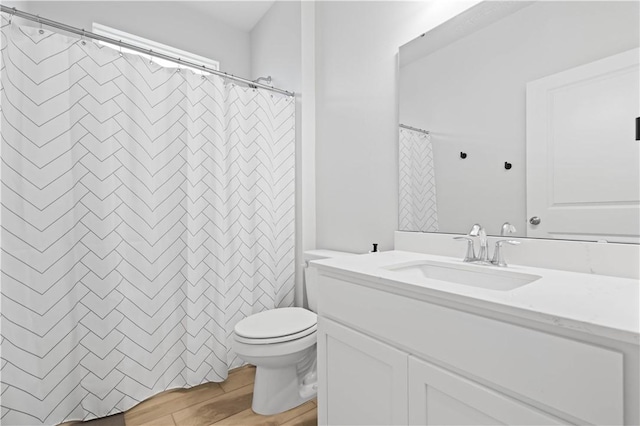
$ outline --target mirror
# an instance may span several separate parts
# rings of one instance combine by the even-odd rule
[[[510,222],[517,230],[513,236],[635,243],[640,242],[640,141],[636,140],[636,119],[640,114],[639,83],[640,3],[628,1],[484,1],[399,48],[399,226],[404,231],[467,233],[474,223],[481,223],[490,235],[500,235],[503,223]]]

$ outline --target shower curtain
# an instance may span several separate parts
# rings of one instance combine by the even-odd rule
[[[405,231],[438,232],[438,220],[436,190],[436,184],[433,153],[430,134],[400,127],[399,132],[399,229]]]
[[[2,193],[2,424],[54,424],[71,419],[86,419],[120,412],[163,390],[225,380],[228,369],[242,364],[231,350],[231,334],[235,323],[251,313],[293,304],[294,271],[294,100],[234,85],[218,77],[156,66],[147,58],[35,28],[11,25],[2,17]]]

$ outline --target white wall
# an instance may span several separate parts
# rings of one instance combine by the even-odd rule
[[[276,1],[266,14],[253,29],[250,34],[251,44],[251,79],[270,75],[274,86],[296,93],[296,273],[296,305],[302,306],[302,274],[303,250],[315,247],[308,242],[315,232],[315,228],[309,226],[309,208],[304,208],[306,195],[302,190],[305,179],[302,157],[304,149],[302,135],[302,117],[304,113],[302,102],[302,6],[300,1]]]
[[[526,231],[525,153],[525,88],[527,82],[636,47],[639,43],[638,19],[640,8],[638,2],[538,2],[400,69],[400,122],[430,130],[434,151],[440,232],[466,232],[474,222],[482,223],[490,234],[499,234],[501,223],[508,221],[515,225],[523,236]],[[514,166],[508,171],[503,168],[504,161],[510,161]],[[467,151],[468,157],[464,161],[459,158],[459,151]]]
[[[477,1],[385,2],[354,1],[322,2],[316,3],[316,163],[317,247],[364,253],[370,249],[370,243],[379,243],[382,250],[393,249],[393,233],[397,228],[397,160],[398,120],[397,55],[399,46],[475,4]]]
[[[3,1],[3,5],[19,9],[70,25],[91,30],[93,21],[127,32],[206,57],[219,61],[221,70],[236,75],[244,77],[250,75],[250,37],[248,32],[242,31],[214,19],[175,1],[48,1]]]
[[[291,91],[299,91],[301,86],[301,5],[299,1],[276,1],[269,10],[250,32],[251,52],[251,71],[250,75],[252,79],[262,76],[272,75],[273,79],[272,85]]]

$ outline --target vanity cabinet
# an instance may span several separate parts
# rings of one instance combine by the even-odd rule
[[[336,425],[390,425],[407,424],[407,354],[381,342],[329,320],[324,320],[320,326],[322,331],[318,337],[323,356],[319,357],[320,371],[326,371],[322,387],[325,391],[326,404],[332,408],[327,414],[325,423]]]
[[[619,346],[605,340],[595,341],[580,333],[555,332],[553,327],[540,328],[534,324],[529,325],[467,305],[457,305],[445,300],[417,294],[408,294],[378,282],[321,271],[319,283],[318,360],[318,414],[319,424],[588,424],[635,424],[638,417],[637,381],[625,380],[625,375],[637,375],[638,345]]]
[[[318,339],[320,371],[325,372],[321,380],[325,405],[328,409],[319,416],[319,424],[340,425],[486,425],[509,424],[548,425],[566,424],[561,420],[438,366],[410,355],[384,343],[328,319],[322,319]]]

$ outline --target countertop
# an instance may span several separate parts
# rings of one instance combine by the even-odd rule
[[[359,284],[368,281],[385,290],[393,293],[395,289],[411,293],[448,300],[517,317],[638,345],[640,341],[640,285],[639,280],[515,265],[510,265],[505,268],[465,263],[456,258],[400,251],[389,251],[376,253],[340,257],[311,262],[320,270],[347,277],[359,278]],[[481,271],[489,269],[537,275],[542,278],[523,286],[507,291],[491,290],[472,286],[425,278],[412,278],[400,279],[395,271],[383,269],[391,265],[426,260],[474,267]]]

